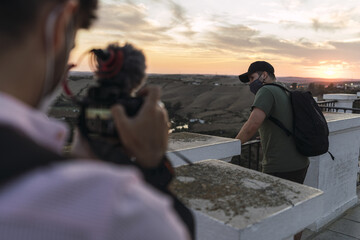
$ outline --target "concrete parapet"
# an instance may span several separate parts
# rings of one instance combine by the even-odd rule
[[[199,162],[192,166],[183,166],[176,168],[177,178],[174,184],[174,189],[183,201],[194,210],[197,222],[197,239],[271,239],[278,240],[287,238],[309,225],[311,230],[316,231],[335,219],[358,202],[356,192],[360,139],[360,115],[339,113],[324,113],[325,117],[328,123],[330,133],[329,138],[329,151],[336,157],[333,161],[328,153],[310,158],[310,166],[304,183],[312,188],[283,180],[264,174],[216,160],[200,161],[206,159],[215,158],[222,159],[240,154],[241,146],[239,140],[188,133],[172,134],[170,140],[170,148],[180,152],[194,162]],[[176,167],[185,163],[175,156],[173,152],[167,153]],[[274,203],[272,199],[277,199]]]
[[[190,161],[195,162],[207,159],[216,159],[231,160],[231,156],[240,155],[241,151],[241,144],[239,140],[230,138],[219,137],[185,132],[175,133],[170,134],[169,143],[169,150],[167,154],[172,163],[175,167],[186,164],[186,163],[177,156],[174,152],[179,153],[188,158]]]
[[[328,153],[318,156],[310,158],[310,166],[305,180],[305,184],[319,189],[324,192],[323,203],[321,207],[322,211],[318,218],[310,228],[312,230],[317,231],[343,213],[348,209],[357,203],[358,199],[356,193],[356,187],[358,167],[360,140],[360,116],[355,114],[325,113],[325,118],[327,119],[330,133],[329,138],[329,151],[336,157],[333,161]]]
[[[205,160],[190,166],[183,166],[176,168],[176,179],[172,184],[171,188],[179,197],[182,201],[194,211],[196,220],[196,239],[201,240],[230,240],[234,239],[253,240],[281,240],[290,237],[314,222],[322,211],[322,191],[310,187],[285,180],[218,160]]]

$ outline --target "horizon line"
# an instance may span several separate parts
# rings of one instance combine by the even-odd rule
[[[213,74],[195,73],[147,73],[147,75],[200,75],[219,76],[239,76],[236,74]],[[333,80],[341,80],[356,81],[360,81],[360,79],[348,78],[329,78],[311,77],[307,77],[289,76],[278,76],[275,78],[293,78],[310,79],[314,79]],[[68,73],[89,73],[94,74],[94,72],[90,71],[71,71]]]

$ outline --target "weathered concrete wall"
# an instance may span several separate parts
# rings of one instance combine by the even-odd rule
[[[271,240],[279,240],[286,239],[315,221],[321,211],[321,191],[307,186],[295,183],[217,160],[205,160],[190,166],[182,166],[175,169],[177,177],[171,187],[172,189],[186,205],[193,209],[196,217],[196,239],[201,240],[237,239],[260,240],[266,239]]]
[[[329,141],[329,151],[336,157],[333,161],[328,153],[315,157],[310,158],[311,163],[305,180],[305,184],[322,190],[324,193],[321,215],[310,228],[316,231],[339,216],[350,207],[357,203],[358,199],[356,193],[356,187],[360,141],[360,115],[354,114],[349,114],[327,113],[325,116],[328,122],[330,132]]]
[[[313,223],[309,228],[316,231],[339,216],[350,207],[357,203],[356,186],[360,141],[360,115],[339,113],[325,113],[329,126],[330,134],[329,139],[330,145],[329,149],[336,159],[332,160],[329,154],[324,154],[310,159],[311,164],[304,184],[324,191],[324,195],[315,201],[302,204],[301,210],[295,210],[290,207],[281,210],[282,214],[275,213],[268,216],[264,215],[264,210],[260,211],[264,218],[256,221],[260,224],[250,224],[252,230],[244,230],[248,227],[240,226],[229,226],[229,220],[224,219],[225,213],[218,219],[221,214],[215,217],[196,204],[197,200],[190,201],[190,206],[195,207],[198,224],[200,239],[236,239],[240,236],[247,237],[241,239],[262,239],[260,233],[267,229],[272,229],[281,223],[287,226],[294,224],[292,219],[299,219],[300,225],[296,220],[294,225],[301,226],[298,230],[293,225],[290,235]],[[194,162],[212,158],[224,159],[239,154],[241,146],[238,140],[195,134],[187,133],[173,134],[170,141],[171,148],[180,152]],[[238,186],[249,185],[267,186],[262,184],[253,176]],[[240,192],[235,195],[240,199],[256,200],[261,197],[260,193],[249,198],[247,193]],[[184,161],[175,156],[172,152],[167,153],[175,166],[183,165]],[[244,222],[251,218],[243,212],[239,212],[231,218]],[[212,178],[220,180],[217,175],[225,177],[232,171],[223,173],[205,173]],[[248,207],[247,211],[256,215],[259,207]],[[208,202],[201,201],[201,205],[209,210]],[[225,186],[218,191],[226,194],[227,187]],[[201,192],[205,190],[193,188],[192,192]],[[184,177],[185,181],[193,181],[191,177]],[[281,189],[274,189],[275,193],[280,193]],[[221,204],[220,211],[226,211]],[[262,187],[263,192],[268,187]],[[286,236],[283,231],[280,236]],[[308,206],[312,211],[307,212]],[[283,239],[274,237],[273,239]],[[250,236],[255,238],[246,238]]]

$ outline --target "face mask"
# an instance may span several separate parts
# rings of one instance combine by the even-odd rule
[[[263,86],[263,82],[260,81],[261,74],[258,79],[249,84],[250,90],[252,93],[256,95],[257,91]]]

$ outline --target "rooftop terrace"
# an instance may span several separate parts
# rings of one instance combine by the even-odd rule
[[[171,135],[169,157],[176,166],[177,179],[171,187],[179,196],[195,213],[197,225],[197,239],[272,239],[276,240],[289,239],[300,230],[307,228],[302,239],[360,239],[360,209],[358,205],[357,187],[360,140],[360,115],[348,113],[331,112],[325,114],[329,126],[330,134],[329,138],[330,146],[329,150],[335,157],[335,161],[327,154],[310,158],[310,166],[304,186],[228,163],[232,156],[241,154],[242,150],[238,140],[188,133],[177,133]],[[180,152],[196,164],[187,166],[174,152]],[[341,106],[345,112],[347,107]]]

